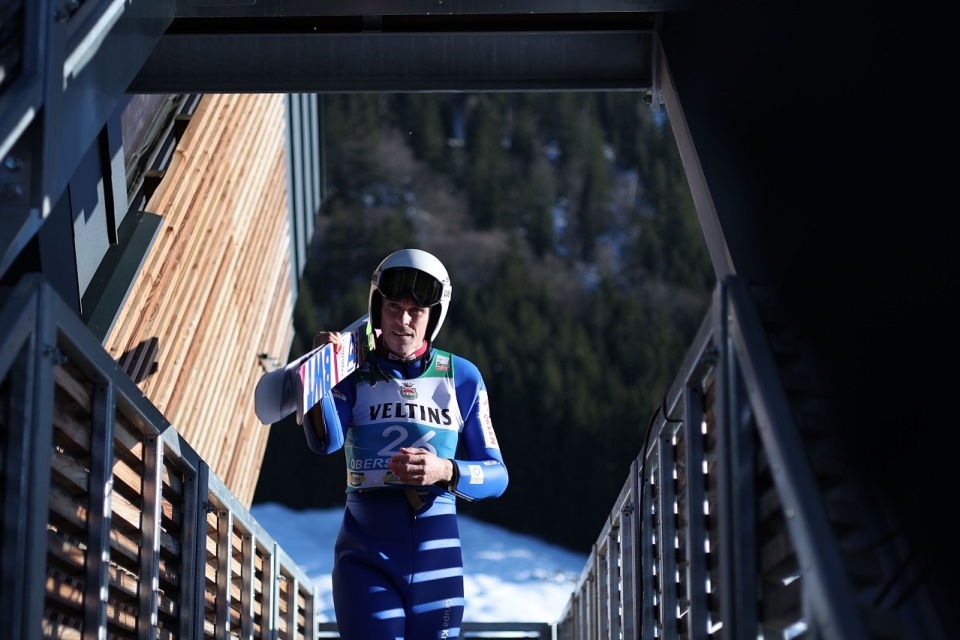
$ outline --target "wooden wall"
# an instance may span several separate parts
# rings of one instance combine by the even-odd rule
[[[273,94],[232,94],[202,96],[146,209],[163,217],[162,225],[127,300],[103,345],[240,501],[250,507],[269,433],[254,414],[253,391],[263,369],[261,354],[283,363],[293,339],[290,245],[285,149],[284,95]]]

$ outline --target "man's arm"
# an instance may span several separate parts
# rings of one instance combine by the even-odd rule
[[[303,427],[308,446],[317,453],[328,454],[338,450],[343,446],[344,439],[342,426],[332,391],[323,396],[319,402],[305,412],[303,419]],[[324,344],[334,344],[337,351],[341,345],[341,334],[337,332],[319,332],[314,336],[313,343],[314,349]]]
[[[478,369],[472,362],[454,355],[454,368],[458,402],[464,414],[464,425],[462,430],[459,457],[452,460],[454,467],[454,475],[449,484],[449,490],[459,497],[471,501],[499,497],[506,489],[509,479],[490,416],[489,401],[485,384]]]

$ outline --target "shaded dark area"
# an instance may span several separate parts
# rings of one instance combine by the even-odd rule
[[[926,18],[888,3],[859,3],[831,8],[828,19],[813,23],[799,3],[778,3],[757,11],[744,2],[665,16],[662,39],[682,96],[704,166],[733,254],[741,265],[741,275],[758,285],[772,285],[810,353],[818,359],[822,375],[815,382],[838,408],[837,428],[845,445],[841,461],[862,474],[865,499],[882,503],[939,583],[941,595],[956,591],[958,568],[955,533],[940,521],[952,504],[956,450],[943,439],[955,420],[950,376],[941,375],[951,344],[949,300],[960,272],[954,243],[943,227],[958,209],[952,191],[956,160],[942,161],[944,127],[949,120],[937,66],[946,57],[944,36]],[[883,89],[894,85],[921,90],[916,101]],[[740,33],[739,47],[728,46],[733,31]],[[713,69],[734,69],[738,72],[712,76]]]

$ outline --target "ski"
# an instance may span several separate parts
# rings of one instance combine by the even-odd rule
[[[341,331],[345,340],[339,352],[335,352],[333,344],[321,345],[279,369],[263,374],[255,387],[255,413],[263,425],[272,424],[295,412],[298,425],[302,423],[304,414],[318,402],[334,386],[358,367],[373,347],[373,335],[366,314]]]

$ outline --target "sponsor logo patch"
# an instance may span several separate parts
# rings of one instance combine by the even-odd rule
[[[418,395],[414,383],[410,382],[405,382],[401,381],[400,384],[401,388],[400,391],[401,395],[404,399],[411,400],[417,399]]]
[[[442,355],[437,355],[435,367],[437,371],[450,371],[450,361],[449,357]]]
[[[470,484],[484,484],[484,474],[482,466],[478,465],[470,464],[468,466],[470,473]]]
[[[483,430],[485,447],[499,450],[499,446],[492,424],[489,405],[488,395],[486,389],[479,392],[479,417]]]

